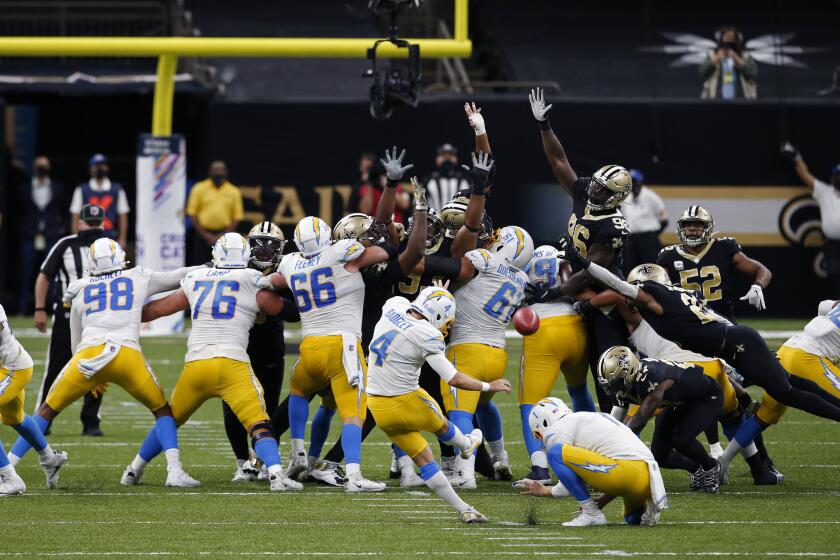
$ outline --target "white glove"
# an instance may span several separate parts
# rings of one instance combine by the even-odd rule
[[[753,284],[748,292],[744,296],[740,298],[740,302],[746,300],[751,305],[758,310],[765,310],[766,308],[763,291],[759,284]]]
[[[546,120],[546,115],[553,105],[545,106],[544,92],[541,88],[537,87],[536,90],[530,90],[529,99],[533,115],[536,120],[541,122]]]
[[[483,117],[480,113],[481,109],[476,107],[475,102],[470,103],[465,103],[464,107],[470,126],[474,129],[476,136],[480,136],[486,134],[486,126]]]

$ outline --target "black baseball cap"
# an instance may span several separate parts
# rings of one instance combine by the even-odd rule
[[[80,219],[91,225],[99,225],[104,219],[104,210],[101,206],[94,204],[86,204],[81,208]]]

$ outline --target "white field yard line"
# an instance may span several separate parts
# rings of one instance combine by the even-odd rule
[[[489,541],[524,541],[547,540],[583,540],[583,537],[553,536],[529,536],[525,537],[519,536],[512,536],[508,537],[481,537],[482,540]]]
[[[301,557],[393,557],[395,552],[350,552],[328,551],[250,551],[246,552],[235,550],[233,551],[193,551],[185,552],[163,551],[107,551],[15,552],[4,552],[4,557],[60,557],[159,556],[176,557],[215,556],[223,557],[240,556],[254,557],[258,556]],[[535,550],[523,551],[506,550],[502,551],[483,551],[479,554],[484,557],[532,556],[564,557],[575,558],[583,556],[602,557],[756,557],[756,552],[711,551],[679,552],[628,551],[611,549],[600,551],[539,551]],[[400,551],[399,556],[436,557],[459,556],[471,557],[477,554],[473,551]],[[762,557],[802,557],[806,558],[817,557],[835,558],[840,557],[840,552],[760,552]]]

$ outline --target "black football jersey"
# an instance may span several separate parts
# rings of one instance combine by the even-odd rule
[[[720,351],[725,335],[727,325],[731,324],[728,320],[711,310],[695,291],[662,284],[647,280],[640,284],[641,288],[655,299],[663,307],[664,315],[658,315],[645,307],[639,307],[641,315],[659,335],[678,344],[682,348],[693,351],[705,356],[714,357]]]
[[[404,297],[412,301],[422,289],[432,285],[432,280],[455,280],[452,278],[448,278],[424,272],[422,275],[412,275],[402,277],[396,286],[396,294]],[[435,256],[446,257],[451,256],[450,248],[453,238],[444,238],[443,242],[434,254]]]
[[[715,381],[704,374],[703,369],[699,366],[687,363],[652,359],[643,359],[640,363],[640,370],[630,387],[617,397],[621,404],[628,402],[639,404],[663,382],[670,379],[675,383],[663,394],[662,406],[678,406],[686,402],[704,398],[714,393],[714,385]]]
[[[394,295],[395,286],[404,277],[398,256],[387,261],[373,265],[361,271],[362,277],[365,284],[365,291],[362,320],[362,343],[365,355],[372,338],[375,327],[382,314],[382,308],[386,301]]]
[[[590,211],[586,204],[587,198],[586,191],[590,181],[591,177],[580,177],[572,185],[573,210],[568,223],[568,232],[580,254],[586,257],[593,244],[598,243],[612,247],[614,251],[613,258],[606,268],[623,279],[622,269],[624,240],[629,234],[629,227],[620,210],[616,209],[611,209],[600,211]],[[579,266],[572,264],[573,272],[580,270]]]
[[[712,310],[734,322],[734,311],[731,291],[732,275],[734,271],[733,258],[742,249],[737,241],[730,237],[712,239],[699,254],[693,255],[681,245],[672,245],[661,250],[656,263],[666,269],[673,283],[686,289],[695,290],[703,296]]]
[[[281,317],[286,316],[289,321],[299,320],[299,315],[296,310],[286,307],[281,315],[273,316],[268,315],[262,311],[258,311],[254,324],[250,330],[247,353],[254,369],[270,368],[280,363],[285,353],[284,322]],[[294,301],[294,298],[289,290],[284,290],[279,293],[290,301]]]

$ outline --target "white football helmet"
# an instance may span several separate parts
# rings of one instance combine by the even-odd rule
[[[559,252],[554,246],[548,245],[543,245],[536,248],[533,253],[532,257],[525,270],[528,274],[530,283],[545,288],[553,288],[561,285],[560,270],[560,265],[564,262],[559,256]]]
[[[537,439],[542,440],[545,433],[551,426],[572,412],[562,399],[554,397],[549,397],[541,400],[535,404],[530,413],[529,418],[529,424],[533,434]]]
[[[518,226],[506,226],[499,231],[498,240],[491,245],[489,251],[499,253],[516,268],[523,269],[531,259],[534,251],[534,245],[531,236],[522,228]]]
[[[322,251],[331,244],[331,240],[332,230],[328,223],[318,217],[308,216],[298,222],[294,234],[294,241],[298,249],[304,257],[309,257],[314,256]]]
[[[247,268],[249,261],[251,252],[249,244],[245,237],[235,232],[229,232],[218,238],[212,249],[212,258],[215,268],[225,269],[242,268]]]
[[[125,253],[121,246],[115,241],[105,236],[94,241],[89,247],[91,262],[89,268],[91,275],[99,275],[125,268]]]
[[[425,318],[436,328],[446,335],[449,328],[454,321],[456,309],[456,304],[453,295],[447,290],[443,288],[434,286],[429,286],[420,291],[414,300],[411,305],[411,309],[419,313]]]

